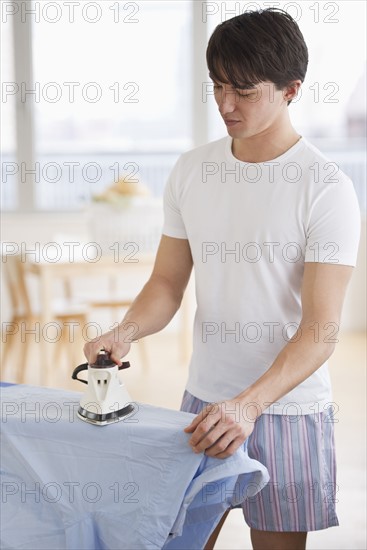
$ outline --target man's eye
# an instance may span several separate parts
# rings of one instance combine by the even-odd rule
[[[214,91],[215,90],[217,90],[221,88],[221,85],[215,84],[213,86]]]
[[[248,98],[256,96],[257,92],[242,93],[238,91],[237,90],[237,95],[241,97]]]

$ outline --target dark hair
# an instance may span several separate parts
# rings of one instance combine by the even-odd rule
[[[274,8],[269,8],[264,10],[246,12],[221,23],[215,29],[209,40],[206,55],[210,75],[215,81],[229,83],[235,88],[249,89],[263,81],[273,82],[278,90],[285,88],[290,82],[298,79],[303,82],[306,74],[308,62],[308,51],[302,34],[297,24],[287,12]]]

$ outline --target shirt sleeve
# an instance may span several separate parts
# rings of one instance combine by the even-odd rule
[[[307,240],[305,258],[305,262],[315,262],[356,266],[361,227],[361,217],[359,205],[352,181],[340,171],[338,181],[325,187],[320,193],[312,205],[307,230]]]
[[[176,238],[187,239],[187,234],[184,222],[182,216],[179,202],[179,186],[182,185],[180,173],[180,159],[178,159],[170,175],[165,188],[164,197],[164,221],[162,233],[167,236]]]

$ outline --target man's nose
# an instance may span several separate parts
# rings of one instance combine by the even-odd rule
[[[236,104],[236,95],[235,91],[231,90],[221,90],[220,96],[218,100],[218,106],[220,113],[222,116],[226,114],[231,113],[235,110]]]

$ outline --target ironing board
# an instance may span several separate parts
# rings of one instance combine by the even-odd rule
[[[81,421],[76,416],[80,393],[25,385],[6,385],[1,388],[2,407],[1,480],[2,493],[1,520],[1,547],[9,549],[98,549],[102,550],[183,549],[201,549],[226,509],[254,496],[268,481],[268,472],[262,464],[248,457],[246,445],[229,458],[220,460],[193,453],[188,443],[189,436],[182,431],[195,415],[136,403],[136,413],[120,422],[103,427],[94,426]]]

